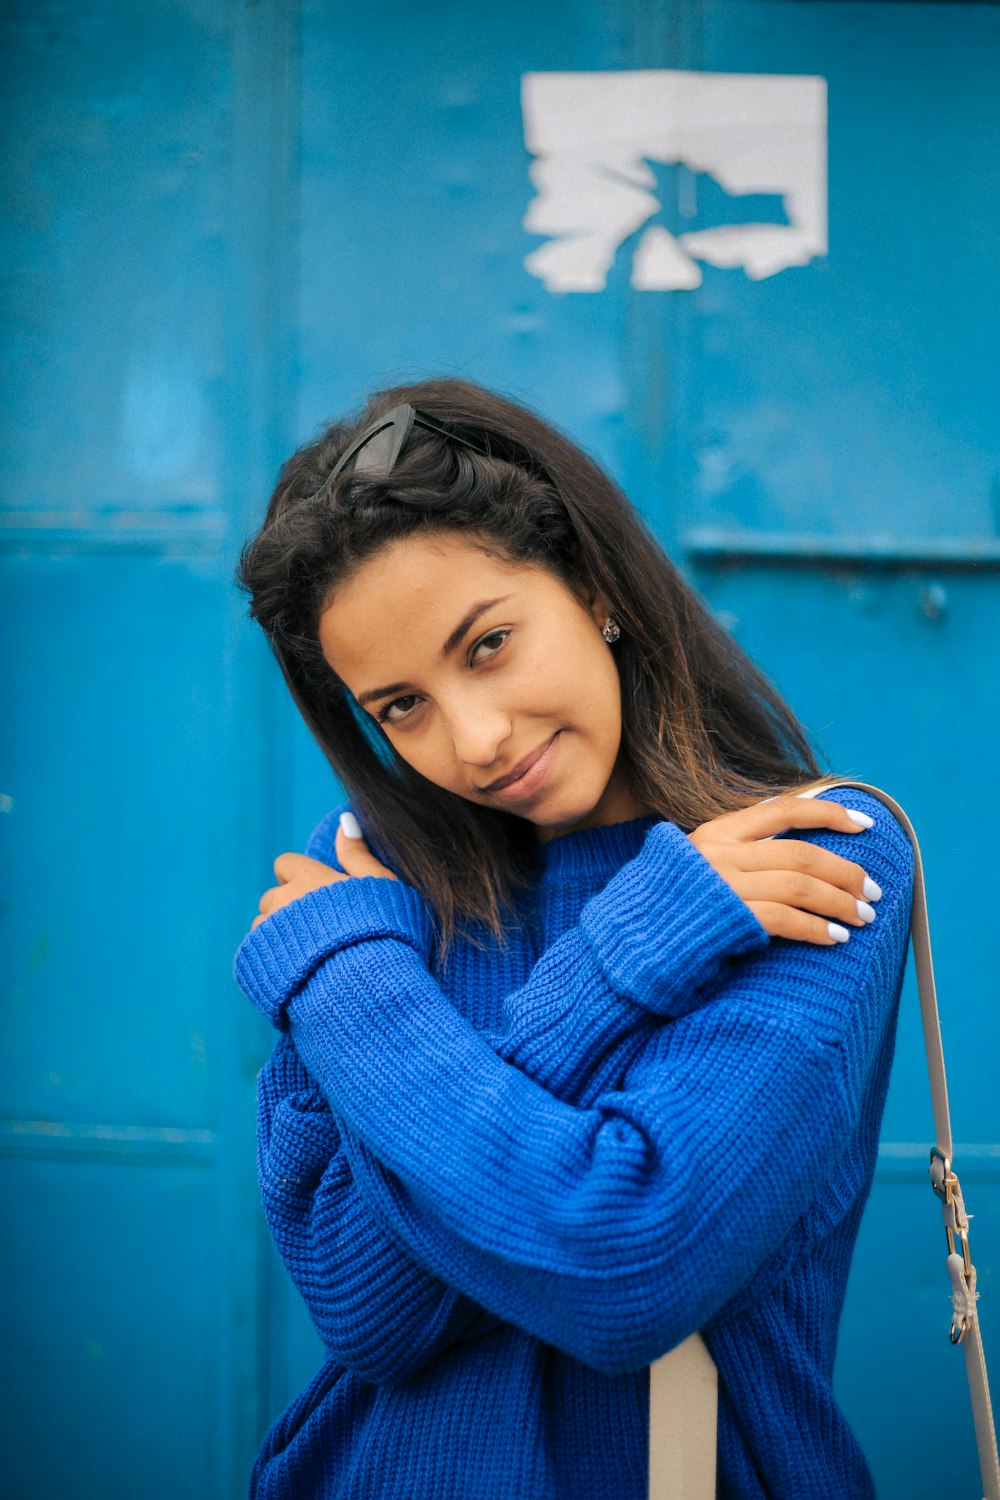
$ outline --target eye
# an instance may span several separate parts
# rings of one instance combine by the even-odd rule
[[[419,701],[417,695],[404,695],[388,703],[378,710],[375,716],[379,724],[397,724],[403,721],[412,711],[415,704]]]
[[[498,628],[481,637],[472,649],[470,656],[470,664],[475,665],[482,661],[488,660],[499,651],[511,633],[509,629]],[[481,654],[484,647],[486,654]]]
[[[375,717],[379,724],[403,724],[412,712],[412,708],[406,708],[405,704],[418,702],[417,693],[406,693],[401,697],[395,697],[376,712]],[[480,660],[490,661],[503,646],[510,630],[491,630],[479,638],[469,653],[469,666],[477,666],[475,655],[482,645],[486,647],[490,654]],[[400,714],[393,715],[393,709],[402,707]],[[489,644],[496,641],[496,645]]]

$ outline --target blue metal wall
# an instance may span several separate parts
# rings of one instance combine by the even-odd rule
[[[991,786],[999,727],[1000,473],[997,456],[1000,9],[986,5],[717,0],[404,5],[158,0],[73,7],[53,1],[5,6],[5,408],[3,644],[8,706],[0,813],[6,856],[1,1161],[7,1207],[4,1465],[10,1494],[38,1497],[239,1496],[262,1428],[314,1371],[319,1348],[265,1241],[253,1181],[253,1076],[269,1042],[228,980],[229,963],[280,849],[299,846],[334,795],[326,767],[294,719],[229,580],[238,546],[259,515],[279,459],[323,420],[397,377],[448,370],[512,391],[566,427],[620,477],[692,580],[791,701],[839,771],[882,783],[910,810],[924,843],[961,1171],[972,1209],[989,1350],[1000,1372],[1000,1161],[992,939],[1000,820]],[[829,254],[761,280],[707,265],[695,290],[640,292],[629,283],[634,242],[623,243],[602,292],[553,294],[523,263],[542,241],[522,226],[533,196],[519,99],[523,74],[654,69],[820,76],[828,82]],[[862,1231],[839,1352],[838,1385],[888,1500],[979,1493],[960,1355],[950,1348],[942,1233],[924,1173],[931,1121],[910,977],[875,1193]],[[722,190],[682,166],[657,173],[664,225],[702,227]]]

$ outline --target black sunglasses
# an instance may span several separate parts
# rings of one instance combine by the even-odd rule
[[[385,474],[392,470],[404,448],[414,425],[425,428],[488,457],[506,458],[507,454],[495,453],[487,446],[470,441],[442,426],[408,403],[402,403],[391,409],[362,432],[339,459],[327,483],[326,489],[331,489],[339,475],[353,464],[353,474],[378,471]],[[518,454],[509,460],[535,473],[551,484],[551,479],[545,469],[518,444],[511,443],[511,452]]]

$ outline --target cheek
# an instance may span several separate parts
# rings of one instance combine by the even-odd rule
[[[577,690],[581,703],[585,703],[588,715],[593,716],[594,733],[602,737],[610,731],[617,734],[620,726],[621,698],[620,683],[616,666],[609,650],[605,647],[603,651],[590,650],[577,677]]]
[[[453,743],[436,722],[431,728],[424,732],[399,736],[394,743],[395,751],[410,767],[435,785],[447,791],[460,790],[461,780],[456,763]]]
[[[522,704],[536,712],[558,713],[580,728],[587,723],[597,737],[602,736],[608,726],[616,727],[620,720],[620,685],[617,669],[610,649],[600,636],[596,638],[590,620],[574,616],[549,622],[547,630],[532,633],[529,641],[519,645],[512,666],[502,672],[499,690],[504,698],[508,696],[512,708]]]
[[[617,757],[621,743],[622,725],[620,680],[614,662],[609,653],[607,658],[599,658],[591,663],[590,683],[586,719],[597,753],[609,773]]]

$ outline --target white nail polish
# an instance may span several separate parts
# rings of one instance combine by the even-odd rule
[[[339,825],[346,837],[357,840],[363,838],[362,830],[354,814],[349,811],[345,811],[340,816]]]
[[[836,942],[844,942],[848,940],[850,935],[848,930],[839,924],[832,922],[828,922],[828,929],[829,934]]]
[[[856,904],[859,915],[866,924],[874,921],[877,915],[873,907],[862,901],[858,900]]]
[[[874,819],[859,811],[848,810],[848,815],[852,821],[864,828],[869,828],[873,826]]]
[[[880,899],[882,895],[882,889],[878,884],[866,876],[864,881],[863,890],[863,894],[868,901],[876,901]]]

